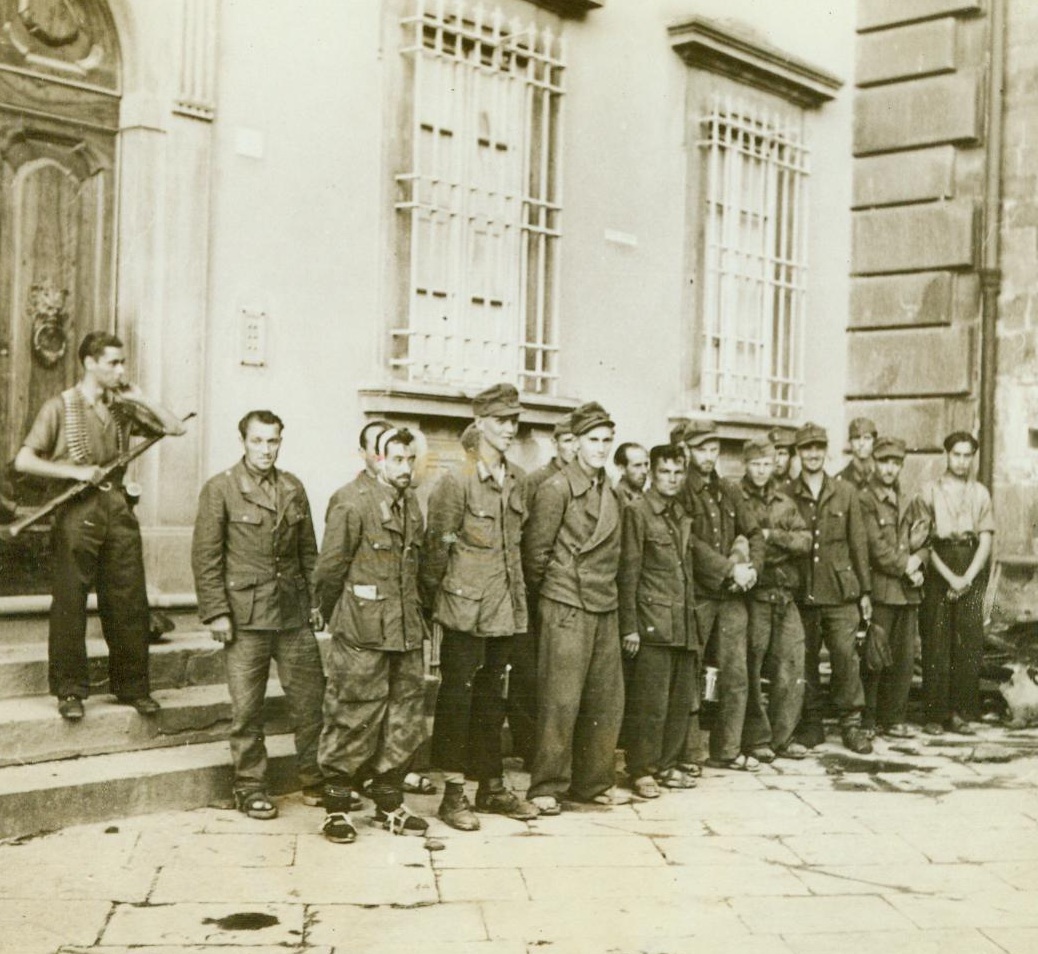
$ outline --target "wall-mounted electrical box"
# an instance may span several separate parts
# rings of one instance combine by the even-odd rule
[[[267,363],[267,339],[268,317],[266,313],[242,309],[240,316],[240,362],[242,366],[265,367]]]

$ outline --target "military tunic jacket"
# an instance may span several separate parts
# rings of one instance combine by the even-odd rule
[[[930,522],[923,503],[917,498],[902,507],[899,490],[885,486],[874,478],[865,485],[859,496],[867,536],[872,577],[872,597],[878,603],[892,605],[912,605],[920,603],[922,598],[921,588],[911,586],[905,574],[908,561],[913,554],[919,555],[926,564],[929,553],[927,542],[929,536]]]
[[[812,543],[811,534],[794,501],[771,481],[762,488],[757,488],[745,477],[739,486],[745,505],[754,516],[762,531],[767,530],[764,564],[757,583],[748,595],[751,599],[768,602],[785,603],[792,599],[800,588],[800,562],[811,551]]]
[[[314,576],[314,584],[320,606],[332,632],[357,648],[396,652],[420,649],[425,632],[418,592],[417,576],[424,533],[424,522],[416,496],[410,489],[398,497],[393,489],[364,475],[336,491],[329,504],[323,541]]]
[[[206,622],[229,613],[236,628],[274,630],[298,628],[308,625],[311,608],[317,604],[312,598],[310,584],[318,553],[310,508],[303,485],[292,473],[274,470],[277,505],[262,491],[241,460],[238,464],[208,480],[201,491],[192,544],[192,562],[201,621]]]
[[[637,633],[645,643],[691,649],[698,648],[697,630],[693,612],[693,585],[691,537],[691,521],[679,501],[666,499],[650,488],[644,495],[624,508],[620,566],[617,579],[619,595],[619,625],[621,634]]]
[[[578,460],[574,460],[542,485],[535,496],[523,541],[523,564],[532,594],[595,613],[615,611],[618,606],[617,577],[621,543],[621,508],[615,492],[602,472],[598,478],[598,491],[593,490],[591,479],[582,468]]]
[[[483,636],[504,636],[527,632],[527,608],[520,547],[522,530],[527,514],[525,472],[506,460],[503,484],[499,485],[483,460],[471,457],[440,479],[429,498],[424,557],[418,575],[423,602],[432,609],[434,619],[448,629]]]

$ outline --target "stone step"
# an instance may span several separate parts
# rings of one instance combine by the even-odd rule
[[[49,623],[48,618],[49,596],[28,599],[35,600],[31,608],[18,610],[8,610],[5,601],[0,600],[0,646],[12,646],[20,644],[47,644]],[[176,629],[169,635],[176,639],[180,633],[202,632],[203,628],[194,610],[180,607],[167,607],[155,605],[152,612],[162,614],[174,623]],[[96,597],[92,592],[88,599],[87,633],[88,639],[101,639],[101,623],[96,611]],[[157,605],[162,600],[156,600]]]
[[[150,646],[150,672],[152,688],[159,690],[187,686],[221,683],[225,680],[222,650],[205,631],[174,632],[168,641]],[[47,667],[47,645],[45,640],[0,644],[0,700],[13,697],[48,694]],[[100,635],[87,639],[90,684],[94,693],[103,695],[108,689],[108,649]]]
[[[212,742],[102,755],[0,769],[0,839],[24,836],[68,826],[160,811],[185,810],[213,805],[230,805],[233,779],[227,742]],[[292,736],[286,734],[267,736],[269,792],[282,795],[298,788]],[[322,815],[314,808],[314,827],[318,830]]]
[[[131,707],[115,703],[112,696],[94,696],[86,701],[86,717],[79,722],[69,723],[58,716],[55,699],[45,696],[32,696],[0,700],[0,767],[79,758],[92,755],[179,746],[226,739],[231,713],[226,685],[222,683],[154,691],[153,695],[164,707],[152,717],[142,717]],[[272,679],[267,686],[265,720],[269,734],[287,732],[290,726],[283,692],[278,682]]]

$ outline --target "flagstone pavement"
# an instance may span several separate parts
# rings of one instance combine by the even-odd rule
[[[697,789],[609,810],[586,808],[527,823],[486,815],[479,833],[459,833],[433,819],[428,838],[391,835],[374,826],[367,811],[356,814],[360,836],[354,845],[332,845],[318,833],[322,814],[293,795],[278,800],[282,814],[271,822],[253,821],[225,807],[134,817],[0,843],[0,951],[22,954],[186,954],[215,951],[405,954],[818,954],[1032,954],[1038,947],[1038,732],[1009,733],[992,727],[977,739],[913,740],[895,747],[880,741],[872,758],[853,758],[833,744],[803,762],[782,762],[754,774],[706,770]],[[434,816],[437,797],[408,797],[413,808]],[[511,782],[521,789],[528,777],[512,771]]]

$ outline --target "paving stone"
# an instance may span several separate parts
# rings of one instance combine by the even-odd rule
[[[209,866],[237,866],[248,868],[267,866],[282,866],[292,864],[295,852],[295,835],[266,834],[266,828],[254,833],[214,834],[168,834],[164,832],[143,832],[131,858],[134,863],[143,864],[149,859],[162,857],[164,867],[183,866],[199,869]]]
[[[813,894],[822,895],[843,894],[890,894],[895,892],[950,895],[965,898],[974,893],[1004,889],[1006,881],[988,866],[968,864],[869,864],[799,868],[795,873]]]
[[[876,864],[874,865],[926,863],[925,856],[897,835],[872,834],[868,835],[851,835],[827,834],[823,835],[796,835],[783,837],[783,844],[809,865]]]
[[[565,813],[561,816],[541,819],[529,824],[530,831],[548,836],[561,835],[587,837],[614,837],[635,834],[645,836],[691,836],[708,834],[708,829],[699,815],[700,810],[695,801],[695,792],[663,796],[678,799],[688,799],[685,811],[675,818],[644,820],[633,813],[628,814],[612,813],[596,816]]]
[[[740,837],[708,836],[704,837],[673,837],[656,839],[655,843],[669,864],[713,868],[755,863],[760,861],[788,865],[800,864],[800,858],[778,839],[750,836]]]
[[[66,900],[77,899],[85,900],[92,899],[125,902],[144,902],[157,874],[157,867],[143,864],[129,867],[107,865],[103,863],[79,863],[72,865],[59,863],[7,865],[0,866],[0,899],[31,899],[46,898]]]
[[[64,944],[91,945],[102,931],[112,906],[110,902],[98,900],[63,900],[59,907],[49,898],[0,900],[0,949],[19,954],[52,954],[56,948]]]
[[[886,896],[889,903],[921,928],[931,928],[1038,927],[1038,907],[1035,903],[1034,893],[1009,889],[979,893],[970,897],[967,903],[952,898],[902,895]]]
[[[428,863],[411,865],[379,866],[356,864],[350,854],[352,846],[342,846],[338,864],[313,864],[284,868],[201,867],[196,870],[181,866],[164,868],[160,873],[150,897],[152,904],[208,901],[253,904],[263,902],[293,904],[302,901],[315,904],[399,905],[435,903],[439,898],[433,873]]]
[[[444,851],[433,853],[433,864],[437,869],[518,867],[522,868],[561,867],[570,868],[632,866],[662,866],[666,862],[650,840],[634,836],[595,839],[561,836],[519,836],[506,840],[481,837],[481,833],[471,833],[469,839],[455,839]]]
[[[786,792],[765,790],[762,785],[759,790],[710,793],[704,786],[695,790],[694,814],[712,824],[716,818],[745,818],[755,815],[807,818],[815,817],[817,813],[797,795]],[[689,805],[682,800],[671,798],[662,798],[636,805],[634,810],[640,818],[647,820],[680,818],[689,812]]]
[[[605,942],[600,938],[587,939],[571,938],[552,943],[550,947],[535,943],[527,947],[528,954],[602,954],[605,949],[610,954],[791,954],[791,949],[783,938],[776,936],[744,935],[736,938],[695,935],[679,937],[654,937],[621,943]]]
[[[856,954],[996,954],[1000,950],[978,932],[971,930],[959,931],[900,931],[833,933],[793,936],[785,938],[794,954],[832,954],[836,951],[852,952]]]
[[[803,895],[808,893],[803,883],[779,865],[755,862],[729,866],[696,869],[674,866],[663,868],[606,868],[582,869],[576,878],[572,870],[556,869],[530,869],[523,872],[531,898],[535,900],[571,900],[575,902],[606,898],[646,897],[678,901],[691,897],[725,898],[746,895]]]
[[[1030,828],[1024,831],[1013,829],[967,829],[960,820],[950,820],[947,824],[925,828],[921,827],[904,831],[901,836],[933,862],[978,862],[993,861],[1038,860],[1038,831]]]
[[[313,905],[308,908],[309,917],[307,943],[339,945],[346,950],[364,952],[409,945],[412,952],[424,952],[427,944],[466,941],[485,941],[488,937],[480,905],[466,903],[452,903],[410,908],[359,908],[344,904]]]
[[[59,949],[55,954],[211,954],[215,950],[235,951],[239,950],[252,954],[289,954],[298,948],[292,947],[261,945],[250,945],[244,948],[225,948],[212,945],[140,946],[105,946],[96,947],[66,946]],[[304,954],[334,954],[333,948],[327,947],[314,947],[307,945]]]
[[[323,808],[303,805],[299,791],[272,799],[279,810],[278,818],[269,820],[258,820],[252,819],[232,808],[210,810],[203,829],[205,833],[214,834],[240,833],[259,834],[308,834],[319,833],[324,816]],[[228,805],[231,797],[229,790],[227,794]]]
[[[1038,928],[998,928],[990,927],[984,929],[983,933],[998,945],[1000,950],[1008,954],[1033,954],[1038,948]]]
[[[720,817],[707,819],[706,823],[712,834],[728,836],[756,835],[771,836],[837,834],[868,834],[870,829],[860,821],[851,817],[831,816],[817,816],[806,818],[792,815],[775,817],[757,813],[747,818]]]
[[[0,868],[15,869],[22,865],[57,863],[73,866],[82,864],[103,865],[114,867],[127,866],[130,862],[132,853],[139,836],[134,832],[115,832],[108,834],[70,829],[38,837],[20,843],[10,842],[0,844]]]
[[[300,866],[338,866],[348,864],[353,867],[368,868],[395,868],[412,864],[427,865],[429,857],[424,838],[410,835],[396,836],[384,831],[362,827],[358,822],[358,838],[354,843],[346,845],[336,844],[328,841],[321,835],[299,835],[297,839],[295,865]]]
[[[1031,861],[999,862],[984,864],[984,869],[1013,887],[1021,890],[1030,891],[1038,893],[1038,860],[1029,860]]]
[[[447,869],[439,871],[436,876],[436,881],[440,900],[445,902],[496,900],[529,900],[530,896],[522,874],[517,868],[478,868],[476,869]]]
[[[135,906],[118,905],[104,930],[101,941],[103,945],[180,945],[203,944],[232,945],[299,945],[303,939],[304,906],[262,903],[232,903],[215,903]],[[241,926],[244,915],[252,916],[243,923],[249,927]]]
[[[890,906],[883,898],[850,896],[830,897],[736,898],[727,902],[754,933],[776,933],[786,936],[837,931],[841,932],[906,930],[914,926],[908,919]]]
[[[647,898],[633,897],[625,899],[589,900],[576,909],[567,901],[489,902],[482,906],[490,938],[518,938],[534,944],[572,938],[588,942],[598,940],[600,947],[607,941],[610,949],[634,942],[644,946],[651,944],[654,938],[705,936],[722,936],[730,940],[735,951],[739,939],[747,934],[746,928],[730,910],[716,902],[695,899],[670,902]]]

